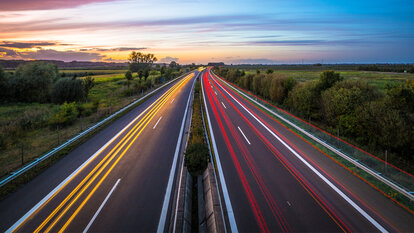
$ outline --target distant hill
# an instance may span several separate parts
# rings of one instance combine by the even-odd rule
[[[99,68],[106,69],[104,68],[117,69],[126,69],[124,68],[128,66],[128,63],[103,62],[78,61],[66,62],[58,60],[1,60],[0,58],[0,64],[3,68],[10,69],[16,68],[21,64],[23,64],[35,62],[46,62],[55,64],[60,68],[80,68],[78,69],[85,68]]]

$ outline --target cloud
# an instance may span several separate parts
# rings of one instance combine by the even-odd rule
[[[0,48],[0,56],[3,52],[2,58],[11,59],[23,59],[46,60],[55,60],[72,61],[76,60],[77,61],[99,61],[107,57],[97,53],[83,52],[75,51],[68,50],[70,51],[59,51],[51,49],[40,49],[36,51],[18,52],[17,51],[3,48]]]
[[[250,45],[256,45],[275,46],[291,46],[312,45],[312,46],[319,45],[350,45],[367,43],[367,41],[361,40],[350,39],[348,40],[276,40],[268,41],[270,40],[256,41],[252,41],[247,43]]]
[[[160,59],[158,62],[163,63],[169,63],[173,61],[178,62],[179,58],[167,56],[165,57]]]
[[[103,61],[108,62],[118,62],[116,63],[124,62],[128,62],[128,60],[122,59],[115,59],[108,57],[107,57],[103,59]]]
[[[44,41],[26,42],[7,41],[6,41],[2,41],[0,44],[1,47],[14,48],[22,49],[29,48],[33,48],[41,46],[45,46],[60,45],[59,43],[53,42]],[[66,43],[65,45],[67,45]]]
[[[142,47],[119,47],[117,48],[100,48],[92,49],[90,50],[100,51],[98,52],[111,51],[127,51],[140,50],[144,50],[148,48]]]
[[[18,55],[17,52],[11,49],[7,49],[7,48],[0,47],[0,55],[3,55],[1,56],[0,57],[9,56],[16,56]]]
[[[58,9],[67,8],[72,8],[88,4],[106,2],[114,0],[5,0],[1,2],[0,7],[0,11],[14,11],[37,10]]]
[[[280,63],[279,61],[263,58],[253,59],[255,58],[248,58],[244,59],[241,59],[231,60],[225,63],[238,64],[275,64]]]

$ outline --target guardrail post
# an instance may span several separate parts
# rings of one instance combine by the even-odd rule
[[[83,130],[82,119],[82,115],[80,114],[79,118],[80,116],[80,125],[81,131],[80,129],[81,133]]]
[[[339,134],[340,136],[339,130],[339,126],[337,129],[337,142],[339,148]]]
[[[59,130],[59,125],[57,125],[57,142],[58,146],[60,143]]]
[[[385,167],[384,172],[386,175],[387,171],[387,150],[385,150]]]
[[[23,166],[24,162],[24,154],[23,151],[24,153],[23,148],[23,143],[21,143],[21,163]]]

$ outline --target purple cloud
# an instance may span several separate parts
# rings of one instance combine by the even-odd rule
[[[236,64],[273,64],[280,63],[279,61],[263,58],[253,59],[255,58],[247,58],[245,59],[241,59],[231,60],[227,63]]]
[[[100,48],[92,49],[90,50],[100,51],[98,52],[111,51],[127,51],[140,50],[144,50],[148,48],[142,47],[119,47],[117,48]]]
[[[36,10],[59,9],[64,8],[72,8],[87,4],[113,1],[115,0],[8,0],[4,1],[1,1],[0,7],[0,11],[15,11]]]
[[[41,46],[62,45],[61,44],[54,42],[43,41],[35,42],[24,42],[6,41],[2,41],[0,44],[1,47],[14,48],[22,49],[27,48],[33,48]]]
[[[2,58],[9,59],[25,59],[46,60],[50,60],[77,61],[81,61],[102,60],[107,56],[96,53],[85,52],[73,51],[59,51],[51,49],[40,49],[36,51],[18,52],[14,50],[3,48],[0,47],[0,54],[3,53]]]

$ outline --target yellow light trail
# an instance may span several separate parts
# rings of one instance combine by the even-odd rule
[[[126,148],[114,163],[109,169],[108,171],[91,192],[78,208],[72,215],[69,220],[59,232],[64,231],[69,224],[77,214],[83,206],[95,191],[100,185],[109,173],[135,141],[137,138],[156,114],[161,107],[168,101],[169,97],[172,97],[173,92],[171,92],[154,108],[154,110],[146,114],[146,118],[143,122],[142,120],[141,129],[132,141],[128,144]],[[103,168],[99,170],[99,174],[95,174],[93,180],[89,181],[86,186],[82,188],[82,189],[66,208],[60,214],[53,222],[45,231],[46,233],[51,231],[51,230],[63,216],[80,197],[89,187],[93,182],[107,166],[117,155],[122,149],[121,146],[114,154],[111,159],[107,162]],[[177,90],[185,82],[179,84],[181,85],[175,86],[173,91]],[[134,133],[140,129],[139,127],[129,136],[128,140],[132,137]],[[187,76],[183,81],[188,81],[190,76]],[[127,143],[125,142],[122,146],[123,146]]]
[[[62,202],[59,205],[42,223],[34,232],[37,233],[42,229],[67,202],[83,185],[95,172],[96,170],[100,168],[99,172],[87,183],[93,182],[96,178],[107,165],[107,164],[111,162],[114,157],[110,155],[116,155],[119,151],[127,142],[132,136],[129,136],[136,132],[136,129],[140,127],[142,123],[159,105],[162,101],[157,100],[155,106],[153,106],[149,112],[144,115],[142,119],[133,127],[109,153],[101,160],[99,164],[94,167],[94,168]],[[160,99],[164,99],[167,95],[173,91],[174,86],[165,93]],[[105,164],[102,168],[101,166],[104,162]],[[113,152],[116,150],[115,154]],[[109,156],[111,158],[108,160]],[[118,145],[123,144],[120,146]]]

